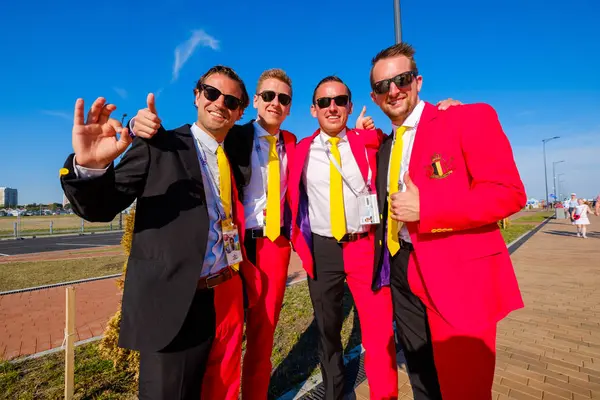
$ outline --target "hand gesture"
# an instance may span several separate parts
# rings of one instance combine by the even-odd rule
[[[452,106],[462,105],[463,103],[458,100],[455,100],[451,98],[450,98],[440,101],[435,105],[437,105],[439,110],[445,110]]]
[[[134,119],[132,130],[134,131],[135,135],[147,139],[152,138],[158,131],[161,125],[161,121],[158,117],[155,102],[155,96],[151,92],[147,97],[147,108],[143,109],[140,109]]]
[[[404,183],[406,187],[406,192],[397,192],[391,195],[390,199],[391,203],[391,211],[392,213],[391,218],[398,221],[407,222],[415,222],[420,220],[420,201],[419,190],[410,177],[407,171],[404,178]]]
[[[77,164],[88,168],[101,169],[106,167],[112,163],[116,158],[126,150],[132,140],[126,128],[122,128],[121,123],[114,119],[109,119],[110,115],[117,107],[112,104],[107,104],[104,98],[98,97],[88,112],[87,121],[84,122],[84,102],[82,98],[76,100],[74,115],[74,121],[72,133],[72,143]],[[120,133],[120,138],[117,140],[117,133]]]
[[[369,116],[365,117],[366,110],[366,106],[363,106],[363,108],[356,122],[356,124],[355,128],[358,129],[363,129],[370,130],[375,129],[375,125],[373,121],[372,117]]]

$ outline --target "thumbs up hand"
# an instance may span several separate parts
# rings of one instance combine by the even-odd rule
[[[363,108],[358,118],[357,119],[355,128],[357,129],[361,129],[370,130],[375,129],[375,125],[373,119],[369,116],[365,117],[366,110],[366,106],[363,106]]]
[[[419,190],[410,177],[409,173],[407,171],[404,176],[404,184],[406,188],[406,192],[396,192],[390,196],[391,211],[392,213],[391,218],[398,221],[407,222],[415,222],[420,220],[420,199]]]
[[[147,107],[139,110],[133,120],[132,130],[136,136],[148,139],[152,138],[158,131],[161,125],[161,119],[158,117],[155,102],[155,97],[153,93],[149,93],[147,97]]]

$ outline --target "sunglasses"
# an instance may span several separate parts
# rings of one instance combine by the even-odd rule
[[[383,94],[389,92],[392,81],[399,89],[405,87],[411,84],[414,78],[418,76],[418,70],[408,71],[389,79],[378,81],[372,85],[373,91],[377,94]]]
[[[236,97],[232,95],[224,94],[216,88],[209,85],[204,84],[200,84],[199,88],[203,93],[205,98],[210,101],[216,101],[222,94],[224,97],[224,104],[228,109],[233,111],[237,109],[242,105],[242,101]]]
[[[290,104],[292,100],[290,96],[284,93],[278,93],[268,90],[270,91],[264,91],[258,94],[262,99],[263,101],[268,102],[272,102],[275,98],[277,96],[280,104],[284,106],[286,106]]]
[[[347,105],[349,100],[349,96],[347,95],[338,95],[340,96],[332,97],[325,97],[319,98],[316,100],[316,104],[317,104],[319,108],[328,108],[330,105],[332,100],[334,101],[337,106],[345,106]]]

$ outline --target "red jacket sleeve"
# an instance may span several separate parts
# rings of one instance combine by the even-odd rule
[[[461,107],[461,115],[457,115],[462,130],[460,138],[462,151],[468,173],[471,178],[470,188],[463,196],[450,196],[446,193],[436,193],[428,188],[428,193],[420,192],[420,216],[419,231],[423,233],[432,233],[471,229],[494,223],[521,210],[526,205],[526,193],[513,157],[512,150],[508,139],[503,131],[496,112],[492,107],[485,103]]]

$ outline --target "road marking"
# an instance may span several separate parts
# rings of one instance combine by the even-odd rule
[[[0,256],[11,256],[8,254],[0,253]]]
[[[103,244],[92,244],[80,243],[82,244],[74,243],[56,243],[56,245],[69,246],[76,246],[95,247],[105,247],[109,245]]]

